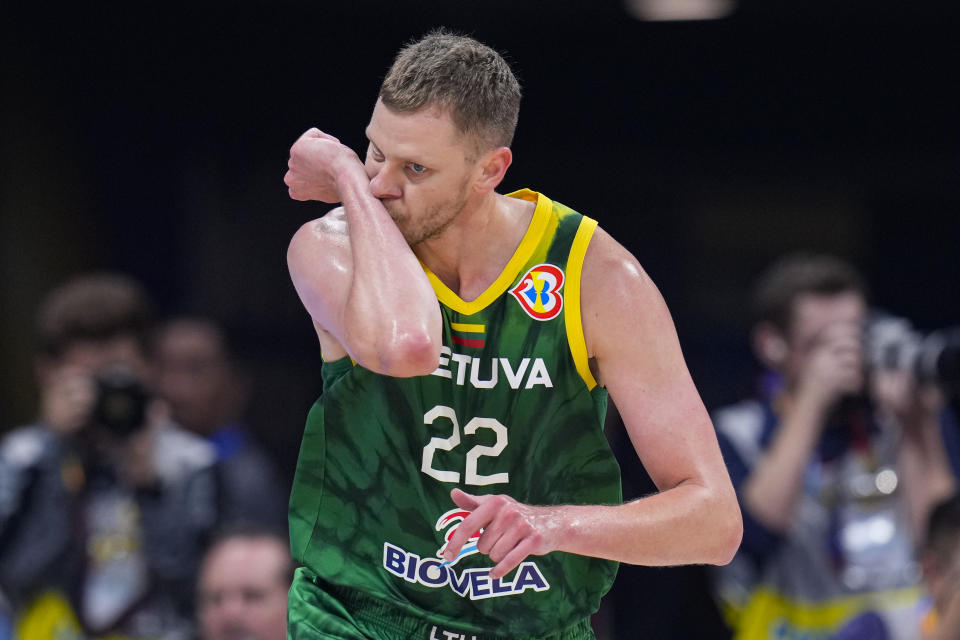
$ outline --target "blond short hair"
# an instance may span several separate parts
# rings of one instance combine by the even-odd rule
[[[379,97],[383,104],[393,111],[404,113],[416,112],[424,108],[437,107],[447,111],[460,132],[473,138],[478,151],[511,144],[517,124],[521,94],[519,82],[503,57],[491,48],[473,39],[441,29],[431,32],[419,40],[409,43],[400,50],[381,85]]]

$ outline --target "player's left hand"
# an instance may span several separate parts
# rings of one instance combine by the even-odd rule
[[[461,524],[448,543],[444,556],[449,562],[458,556],[461,548],[473,532],[484,530],[477,543],[478,550],[489,557],[497,564],[490,572],[490,578],[501,578],[515,569],[528,555],[542,555],[558,549],[559,535],[562,528],[557,508],[526,505],[502,494],[475,496],[454,488],[451,493],[452,500],[461,508],[472,512]]]

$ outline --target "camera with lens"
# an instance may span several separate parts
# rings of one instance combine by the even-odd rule
[[[960,326],[938,330],[927,334],[916,331],[908,319],[876,312],[871,318],[866,328],[866,358],[868,366],[876,370],[909,371],[919,383],[938,383],[947,393],[956,394],[960,391]]]
[[[92,414],[92,422],[108,432],[119,437],[126,437],[142,429],[146,422],[147,407],[151,395],[138,378],[125,368],[112,368],[98,374],[96,378],[97,395]]]

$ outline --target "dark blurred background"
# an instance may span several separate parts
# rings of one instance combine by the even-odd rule
[[[37,400],[32,375],[32,323],[37,301],[52,285],[79,271],[105,268],[125,271],[146,282],[164,313],[209,312],[228,322],[253,366],[257,384],[252,420],[282,463],[292,470],[304,415],[320,389],[319,348],[286,274],[285,249],[292,232],[326,208],[289,201],[282,181],[288,147],[310,125],[329,131],[358,150],[381,78],[400,44],[440,24],[465,32],[508,54],[526,92],[505,191],[528,186],[593,217],[634,253],[659,285],[674,315],[691,370],[709,408],[749,393],[756,372],[746,344],[748,283],[773,257],[793,248],[838,253],[863,269],[872,285],[875,303],[927,330],[960,323],[957,250],[960,239],[960,99],[958,92],[960,3],[743,0],[718,20],[650,21],[622,0],[354,2],[238,2],[230,3],[22,4],[3,7],[0,21],[0,432],[31,419]],[[690,580],[662,570],[643,574],[637,584],[662,585],[649,591],[692,593]],[[695,618],[682,608],[652,612],[648,633]]]

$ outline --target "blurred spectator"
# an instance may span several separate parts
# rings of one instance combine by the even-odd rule
[[[923,640],[954,640],[960,637],[960,495],[955,494],[937,505],[931,512],[923,552],[923,565],[924,575],[930,598],[930,607],[923,622],[922,633]]]
[[[16,611],[15,635],[23,640],[101,637],[176,640],[192,634],[194,581],[200,554],[215,517],[214,451],[207,442],[175,426],[165,416],[164,405],[150,394],[152,371],[146,344],[152,318],[148,298],[137,283],[121,275],[101,274],[78,277],[47,294],[39,311],[37,371],[42,400],[37,423],[11,431],[0,444],[0,585]]]
[[[745,524],[743,544],[733,563],[719,571],[719,590],[735,627],[735,638],[803,637],[882,638],[909,639],[916,638],[920,572],[913,548],[931,503],[955,489],[938,422],[944,403],[935,389],[919,388],[906,372],[880,370],[866,366],[863,345],[867,315],[865,288],[860,277],[850,266],[832,257],[795,255],[782,258],[764,274],[755,292],[757,320],[752,336],[755,353],[769,371],[759,397],[716,412],[714,420],[725,457],[741,501]]]
[[[282,486],[274,465],[268,454],[257,445],[242,418],[249,394],[250,382],[236,361],[224,330],[209,319],[184,317],[171,320],[162,327],[155,342],[158,370],[158,391],[170,404],[173,419],[178,424],[206,438],[216,449],[220,522],[257,522],[285,530],[289,487]]]
[[[288,542],[285,536],[266,528],[249,525],[226,531],[217,537],[205,555],[198,581],[198,613],[201,640],[286,640],[287,593],[292,581],[295,564],[290,555]]]

